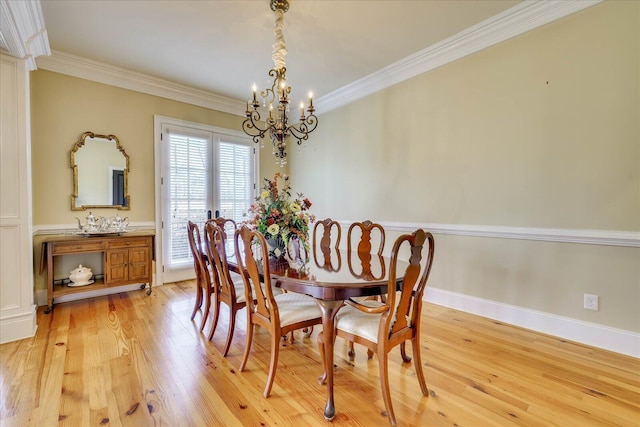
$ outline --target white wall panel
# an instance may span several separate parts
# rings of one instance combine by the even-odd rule
[[[34,304],[31,200],[29,82],[26,61],[0,54],[0,257],[0,343],[21,339],[33,336],[36,330],[36,308]]]
[[[0,312],[5,312],[6,310],[19,308],[21,299],[20,272],[20,268],[16,268],[20,265],[20,253],[15,249],[20,247],[20,230],[19,226],[0,226],[0,262],[2,266],[0,270],[0,283],[4,285],[0,289]]]
[[[19,178],[19,165],[17,161],[19,157],[18,149],[19,129],[18,110],[17,106],[18,96],[18,85],[16,79],[18,78],[17,63],[3,61],[0,65],[0,87],[2,91],[2,108],[0,112],[0,126],[2,130],[2,135],[0,139],[0,183],[2,183],[2,191],[0,195],[0,218],[17,218],[19,214]]]

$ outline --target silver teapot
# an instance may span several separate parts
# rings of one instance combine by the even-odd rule
[[[129,223],[128,218],[129,217],[121,218],[117,213],[116,216],[110,219],[110,230],[115,231],[124,231],[127,227]]]

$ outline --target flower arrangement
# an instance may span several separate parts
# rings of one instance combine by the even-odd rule
[[[272,181],[266,178],[260,195],[250,207],[249,212],[252,217],[248,223],[253,225],[265,238],[271,247],[269,255],[276,258],[283,257],[291,239],[296,239],[304,248],[304,253],[309,254],[309,224],[315,222],[315,216],[310,214],[308,210],[312,204],[302,193],[298,193],[296,198],[292,200],[291,189],[288,175],[276,173]],[[283,180],[283,186],[279,190],[278,185],[278,179]]]

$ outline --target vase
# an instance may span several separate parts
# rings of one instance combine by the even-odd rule
[[[284,262],[285,258],[286,250],[284,242],[279,236],[275,238],[271,237],[266,237],[265,235],[265,239],[267,243],[268,248],[268,257],[271,261]]]
[[[268,255],[270,263],[276,266],[288,266],[293,269],[298,270],[305,266],[307,259],[307,254],[304,245],[296,235],[292,235],[286,246],[283,239],[279,236],[275,237],[270,236],[264,240],[266,240],[268,248]]]
[[[293,235],[289,240],[285,257],[290,267],[294,269],[299,270],[305,266],[307,259],[307,254],[303,242],[301,242],[297,235]]]

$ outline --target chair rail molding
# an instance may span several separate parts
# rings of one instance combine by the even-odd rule
[[[553,242],[601,245],[632,247],[640,247],[640,232],[630,231],[571,229],[523,227],[495,226],[459,224],[424,223],[385,222],[378,221],[385,229],[402,232],[412,232],[419,227],[436,234],[446,234],[467,236],[526,240],[533,240]],[[355,220],[338,220],[342,227],[349,226]]]
[[[78,233],[78,224],[44,224],[42,225],[33,225],[33,236],[42,235],[69,234]],[[144,222],[129,222],[128,231],[146,230],[151,229],[155,230],[156,226],[155,221],[148,221]]]

